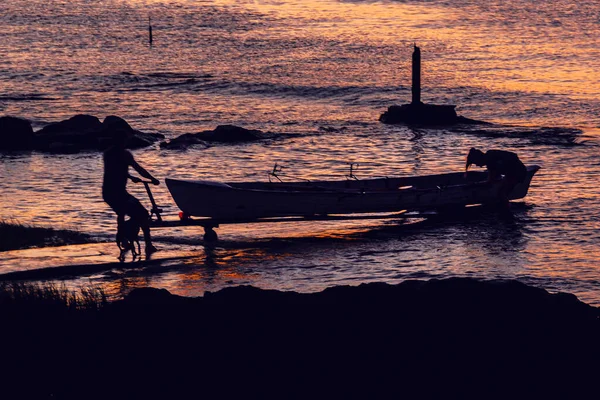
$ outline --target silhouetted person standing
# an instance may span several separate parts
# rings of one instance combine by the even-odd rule
[[[109,148],[105,151],[103,156],[104,166],[104,176],[103,180],[102,193],[104,201],[114,210],[118,217],[118,226],[120,227],[124,220],[126,214],[139,225],[143,231],[145,243],[145,251],[147,256],[158,250],[152,244],[151,239],[149,221],[149,213],[141,204],[138,200],[126,191],[127,178],[139,183],[140,179],[130,175],[128,170],[129,166],[133,167],[141,176],[151,180],[154,185],[159,185],[160,182],[136,162],[131,152],[126,149],[126,145],[131,135],[125,132],[117,132],[113,139],[113,146]]]
[[[508,196],[517,184],[524,181],[527,175],[527,168],[518,157],[516,153],[500,150],[489,150],[485,153],[475,148],[471,148],[468,154],[466,162],[466,171],[473,164],[482,167],[487,167],[488,173],[488,180],[491,181],[499,179],[504,176],[502,185],[500,191],[500,197],[503,202],[508,203]]]

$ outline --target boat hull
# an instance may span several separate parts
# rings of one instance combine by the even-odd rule
[[[167,179],[166,183],[177,206],[188,216],[204,217],[226,222],[266,218],[304,216],[311,217],[324,215],[389,212],[396,212],[404,210],[424,210],[498,202],[502,181],[486,182],[487,174],[483,172],[470,172],[466,180],[463,173],[457,173],[401,178],[383,178],[363,180],[300,182],[267,182],[224,183],[205,181],[190,181]],[[515,186],[509,195],[510,200],[520,199],[526,196],[532,179],[539,166],[529,166],[526,180]]]

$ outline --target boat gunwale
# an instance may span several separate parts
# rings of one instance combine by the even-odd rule
[[[301,190],[281,190],[281,188],[252,188],[236,187],[235,184],[263,184],[263,182],[227,182],[199,180],[184,180],[180,179],[166,178],[165,181],[171,193],[168,181],[178,184],[199,186],[208,189],[219,191],[244,191],[256,193],[309,194],[315,193],[324,194],[346,194],[350,195],[354,194],[359,195],[392,193],[401,192],[428,192],[432,191],[454,189],[458,187],[465,188],[469,188],[486,186],[492,184],[499,184],[502,180],[489,181],[485,180],[449,185],[440,186],[434,185],[425,188],[411,187],[403,189],[399,187],[395,189],[382,189],[346,188],[333,189],[325,187],[310,185],[312,182],[308,181],[286,182],[264,182],[264,186],[270,184],[277,185],[282,184],[287,186],[302,185],[307,189]],[[453,172],[453,173],[430,175],[425,175],[410,177],[388,177],[359,180],[355,182],[373,182],[381,180],[430,178],[437,176],[442,177],[454,175],[463,174],[462,172]],[[537,165],[532,165],[527,167],[527,172],[532,174],[531,178],[542,168]],[[323,183],[337,183],[346,181],[315,181],[314,184]],[[479,174],[485,174],[485,172],[476,171]]]

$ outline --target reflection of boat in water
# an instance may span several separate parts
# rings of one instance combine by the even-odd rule
[[[166,179],[166,183],[175,202],[185,215],[212,219],[216,226],[220,223],[248,222],[261,219],[289,217],[304,217],[312,219],[343,214],[357,214],[395,212],[406,210],[418,211],[498,202],[503,180],[487,182],[487,172],[469,172],[466,179],[463,173],[451,173],[425,176],[336,181],[253,182],[226,183],[207,181],[193,181]],[[525,180],[515,186],[508,196],[510,200],[520,199],[526,196],[531,180],[540,167],[530,166]]]

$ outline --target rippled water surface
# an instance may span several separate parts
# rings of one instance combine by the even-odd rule
[[[159,178],[171,177],[233,180],[264,180],[275,162],[285,165],[285,172],[302,178],[344,178],[350,162],[359,162],[358,177],[426,174],[461,170],[469,147],[516,150],[525,163],[542,165],[524,202],[515,206],[511,218],[476,211],[453,219],[409,223],[375,221],[224,226],[218,230],[222,241],[216,248],[206,249],[200,244],[201,231],[188,229],[155,232],[163,246],[180,246],[187,259],[166,263],[161,270],[98,274],[91,278],[116,293],[146,283],[191,296],[235,284],[314,292],[330,285],[380,281],[395,282],[409,278],[464,276],[515,278],[553,290],[570,291],[592,304],[600,304],[599,130],[600,124],[600,6],[597,2],[459,1],[207,1],[61,1],[13,0],[0,6],[0,115],[16,115],[32,120],[35,129],[80,113],[121,116],[137,129],[173,137],[229,123],[276,133],[278,137],[261,143],[191,148],[185,151],[160,150],[158,146],[134,152],[137,159]],[[102,160],[99,154],[49,155],[30,153],[0,155],[0,218],[15,218],[22,222],[81,229],[105,240],[114,234],[114,217],[100,197]],[[458,105],[459,114],[499,124],[489,127],[430,130],[379,124],[377,116],[391,104],[410,101],[410,55],[415,41],[423,53],[423,97],[426,102]],[[160,204],[173,204],[165,187],[154,190]],[[147,17],[152,16],[154,45],[147,45]],[[143,199],[141,188],[131,187],[131,191]]]

